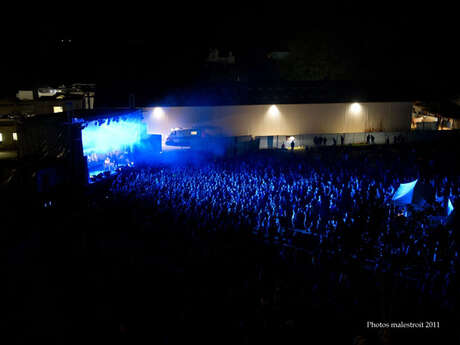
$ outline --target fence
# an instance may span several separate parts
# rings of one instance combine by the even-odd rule
[[[293,136],[296,147],[310,147],[315,146],[314,141],[315,136],[318,137],[322,137],[327,139],[325,145],[332,146],[335,138],[337,145],[341,145],[341,136],[344,136],[344,145],[355,144],[363,144],[367,142],[367,135],[370,134],[375,138],[374,144],[385,144],[388,137],[390,144],[394,143],[394,138],[400,135],[403,137],[405,142],[409,142],[428,141],[456,135],[460,132],[459,130],[443,131],[421,131],[382,132],[341,133],[329,134],[299,134]],[[290,136],[263,136],[258,137],[260,141],[259,145],[259,149],[282,148],[284,142],[285,148],[290,148],[291,138]]]

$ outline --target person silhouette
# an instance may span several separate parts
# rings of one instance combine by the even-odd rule
[[[291,145],[291,150],[294,150],[295,144],[294,140],[292,141],[291,142],[290,147]]]

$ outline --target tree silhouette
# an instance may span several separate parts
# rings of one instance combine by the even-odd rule
[[[353,47],[347,43],[346,39],[335,33],[320,31],[313,31],[306,33],[302,33],[293,39],[288,44],[290,55],[280,62],[280,73],[283,79],[290,80],[348,80],[356,77],[356,71],[359,64],[359,56],[354,55]]]

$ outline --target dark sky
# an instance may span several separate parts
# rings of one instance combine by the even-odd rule
[[[323,30],[338,33],[345,43],[352,46],[357,58],[366,62],[368,68],[401,71],[408,69],[416,70],[426,74],[430,80],[459,77],[457,46],[459,31],[457,27],[456,13],[452,8],[415,5],[402,7],[399,3],[384,2],[380,5],[373,4],[352,6],[350,1],[340,5],[324,1],[302,7],[285,9],[269,5],[257,8],[242,7],[230,2],[219,2],[212,6],[205,6],[174,4],[167,6],[159,6],[141,7],[125,2],[115,9],[112,4],[103,10],[95,9],[94,4],[48,5],[39,4],[36,8],[11,9],[10,13],[13,24],[1,23],[5,34],[2,61],[3,78],[2,89],[31,84],[74,80],[101,82],[114,79],[168,80],[173,83],[193,77],[209,48],[214,46],[233,50],[237,57],[250,56],[264,50],[285,47],[288,41],[301,31]],[[73,41],[61,43],[61,39]]]

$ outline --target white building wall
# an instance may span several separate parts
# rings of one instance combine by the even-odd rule
[[[412,103],[408,102],[400,103],[360,103],[362,109],[357,113],[353,113],[350,109],[352,103],[308,104],[289,104],[277,105],[278,113],[274,113],[270,109],[271,105],[252,105],[230,106],[200,107],[162,107],[160,111],[154,111],[154,108],[144,108],[144,117],[148,127],[148,132],[152,134],[162,134],[164,142],[172,128],[187,128],[205,126],[211,126],[220,127],[225,135],[234,136],[250,135],[255,136],[286,136],[304,134],[362,133],[369,131],[402,131],[410,129],[410,119]]]

